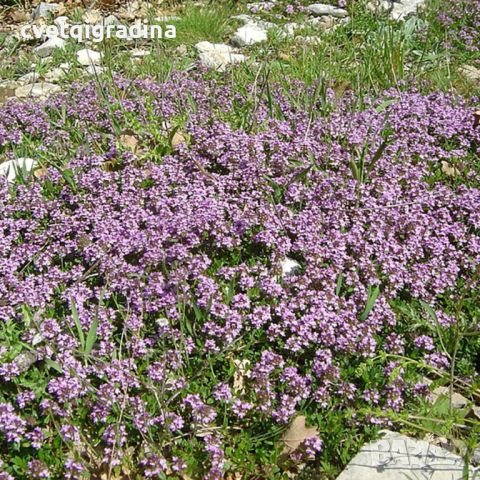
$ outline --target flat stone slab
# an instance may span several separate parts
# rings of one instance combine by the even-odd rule
[[[415,439],[390,431],[384,431],[384,437],[378,440],[364,445],[360,451],[351,461],[336,480],[463,480],[463,474],[464,462],[462,458],[440,447],[435,446],[425,441]],[[474,478],[474,469],[470,468],[470,478]]]

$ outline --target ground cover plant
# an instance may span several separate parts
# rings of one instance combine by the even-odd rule
[[[227,78],[223,81],[200,74],[176,74],[165,82],[116,78],[112,84],[92,82],[40,104],[12,102],[1,108],[1,143],[4,154],[36,151],[42,168],[14,185],[1,179],[1,245],[0,306],[2,347],[0,421],[4,478],[212,478],[238,474],[248,478],[277,478],[313,461],[327,479],[337,473],[362,440],[391,422],[425,424],[411,419],[411,407],[425,408],[426,376],[441,383],[466,383],[465,394],[474,395],[477,387],[471,380],[479,362],[477,293],[480,255],[478,168],[477,159],[480,132],[474,106],[454,95],[393,89],[363,100],[363,108],[352,107],[352,98],[337,99],[332,91],[297,83],[288,92],[274,84],[247,85],[241,94]],[[315,429],[294,449],[282,435],[299,414]],[[479,422],[455,418],[475,440]]]

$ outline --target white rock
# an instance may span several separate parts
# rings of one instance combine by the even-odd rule
[[[400,2],[393,2],[392,7],[390,13],[390,18],[394,20],[401,20],[408,16],[408,15],[415,14],[418,8],[424,4],[426,0],[404,0]]]
[[[76,57],[77,55],[77,60],[81,65],[85,66],[100,65],[102,58],[102,54],[94,50],[86,49],[82,49],[77,52]]]
[[[373,0],[365,4],[369,11],[376,12],[378,11],[383,12],[387,11],[391,9],[394,3],[390,0]]]
[[[18,78],[18,82],[24,85],[35,83],[39,78],[39,74],[35,72],[30,72]]]
[[[476,81],[480,81],[480,69],[470,65],[463,65],[459,70],[460,74],[467,79],[474,82]]]
[[[313,18],[306,20],[305,24],[324,30],[330,29],[331,28],[335,26],[336,22],[340,21],[339,20],[332,16],[328,15],[326,16],[322,16]]]
[[[44,337],[39,333],[38,333],[34,335],[31,342],[32,346],[35,346],[43,342],[44,341]]]
[[[263,26],[257,23],[249,22],[237,30],[231,39],[231,43],[236,46],[241,47],[247,46],[266,41],[268,37],[267,33],[267,29]]]
[[[464,463],[461,457],[439,447],[422,440],[418,440],[393,432],[385,431],[382,439],[364,445],[359,452],[350,462],[336,480],[396,480],[417,479],[440,480],[462,480]]]
[[[62,89],[57,85],[45,82],[40,82],[18,87],[15,91],[15,95],[17,98],[36,97],[44,97],[50,94],[55,93]]]
[[[52,55],[53,51],[58,48],[60,49],[64,49],[66,45],[66,41],[59,37],[52,37],[42,44],[34,49],[35,53],[39,56],[43,58],[47,57]]]
[[[312,14],[317,16],[330,15],[334,17],[340,18],[348,16],[348,12],[346,10],[332,5],[317,3],[318,4],[313,4],[306,7],[306,10]]]
[[[59,65],[59,68],[63,69],[64,71],[68,71],[71,67],[71,63],[69,62],[64,62]]]
[[[55,83],[62,79],[65,76],[66,70],[60,67],[57,67],[47,72],[44,77],[47,82]]]
[[[203,41],[196,44],[196,48],[199,53],[200,62],[206,67],[216,69],[223,72],[229,64],[235,64],[243,62],[246,58],[244,55],[236,53],[233,48],[225,44],[213,44],[207,41]]]
[[[9,182],[13,182],[16,177],[16,173],[20,171],[29,172],[35,167],[37,163],[34,159],[28,158],[17,158],[6,162],[0,163],[0,175],[6,177]]]
[[[300,264],[296,261],[288,257],[285,257],[281,264],[282,272],[282,277],[285,277],[296,274],[300,268]]]
[[[106,72],[106,68],[101,66],[95,65],[90,65],[85,69],[86,73],[92,76],[100,75]]]
[[[59,5],[42,2],[35,8],[35,9],[32,14],[32,19],[35,20],[39,18],[46,18],[51,14],[52,14],[60,9]]]

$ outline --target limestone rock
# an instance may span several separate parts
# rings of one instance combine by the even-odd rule
[[[36,165],[36,160],[29,158],[17,158],[6,162],[0,163],[0,175],[6,177],[9,182],[13,182],[15,180],[17,171],[21,171],[30,172]]]
[[[15,96],[15,91],[20,85],[20,83],[13,81],[4,81],[0,82],[0,103],[4,102],[10,98]]]
[[[55,83],[59,81],[65,76],[66,70],[60,67],[56,67],[46,73],[44,77],[46,82]]]
[[[61,90],[59,86],[57,85],[46,82],[39,82],[16,88],[15,93],[16,98],[37,97],[45,97],[53,93],[55,93]]]
[[[268,37],[267,30],[264,26],[254,22],[249,22],[243,26],[238,29],[233,36],[231,40],[232,44],[238,47],[242,47],[247,46],[266,41]]]
[[[94,50],[88,49],[82,49],[77,52],[76,57],[77,55],[77,60],[81,65],[85,66],[100,65],[102,60],[102,54]]]
[[[463,480],[464,461],[461,457],[439,447],[422,440],[415,439],[390,431],[385,431],[382,439],[364,445],[360,451],[351,461],[336,480],[400,480],[411,479],[446,480]]]
[[[459,409],[467,407],[469,401],[465,397],[458,393],[454,391],[452,395],[452,408]],[[434,403],[442,396],[449,398],[450,394],[450,388],[443,386],[438,387],[432,392],[431,397],[432,402]]]
[[[465,78],[468,80],[475,82],[480,82],[480,69],[470,65],[463,65],[459,70],[460,74]]]
[[[286,258],[282,261],[281,267],[282,271],[282,277],[284,278],[293,275],[297,274],[300,269],[300,265],[297,261],[292,259],[288,257],[284,257]]]
[[[412,14],[415,14],[418,8],[424,4],[426,0],[403,0],[399,2],[392,2],[390,14],[390,18],[394,20],[402,20],[406,17]]]
[[[196,48],[199,53],[200,62],[206,67],[216,69],[223,72],[229,64],[235,64],[243,62],[246,58],[244,55],[236,53],[233,48],[225,44],[213,44],[207,41],[203,41],[196,44]]]
[[[30,72],[18,78],[18,82],[22,84],[22,85],[26,85],[34,83],[38,81],[40,77],[38,73],[36,72]]]
[[[335,26],[338,21],[338,19],[332,16],[328,15],[325,16],[317,17],[310,19],[308,19],[305,23],[314,27],[318,28],[322,30],[327,30]],[[343,20],[348,17],[345,17]]]
[[[327,4],[317,3],[318,4],[313,4],[306,7],[307,11],[316,16],[328,15],[339,18],[348,17],[348,12],[344,9]]]
[[[66,45],[66,41],[59,37],[52,37],[45,42],[41,45],[35,48],[35,53],[39,56],[43,58],[47,57],[52,55],[53,51],[58,48],[60,49],[64,49]]]
[[[106,72],[106,68],[101,66],[95,65],[89,65],[85,70],[87,74],[92,76],[101,75],[105,73]]]
[[[54,13],[60,10],[59,6],[60,5],[43,2],[41,2],[35,9],[32,14],[32,19],[35,20],[41,18],[48,18],[49,15]]]

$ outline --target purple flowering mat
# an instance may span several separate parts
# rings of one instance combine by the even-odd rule
[[[5,471],[0,478],[84,478],[85,471],[97,478],[223,478],[224,472],[247,467],[260,478],[271,478],[282,465],[294,466],[327,455],[344,465],[335,448],[342,438],[331,422],[368,436],[391,415],[419,401],[427,390],[421,375],[448,371],[451,362],[442,345],[461,321],[479,330],[467,302],[477,289],[480,258],[480,194],[478,176],[480,129],[475,127],[474,108],[461,99],[442,93],[388,90],[377,99],[336,99],[329,93],[316,100],[316,90],[293,83],[288,95],[278,86],[268,98],[256,98],[253,86],[243,94],[215,81],[175,74],[169,82],[115,80],[115,86],[80,85],[41,104],[12,102],[0,108],[0,152],[7,157],[34,156],[38,170],[13,184],[0,177],[0,349],[0,451]],[[319,428],[293,451],[286,451],[280,436],[291,420],[301,413]]]

